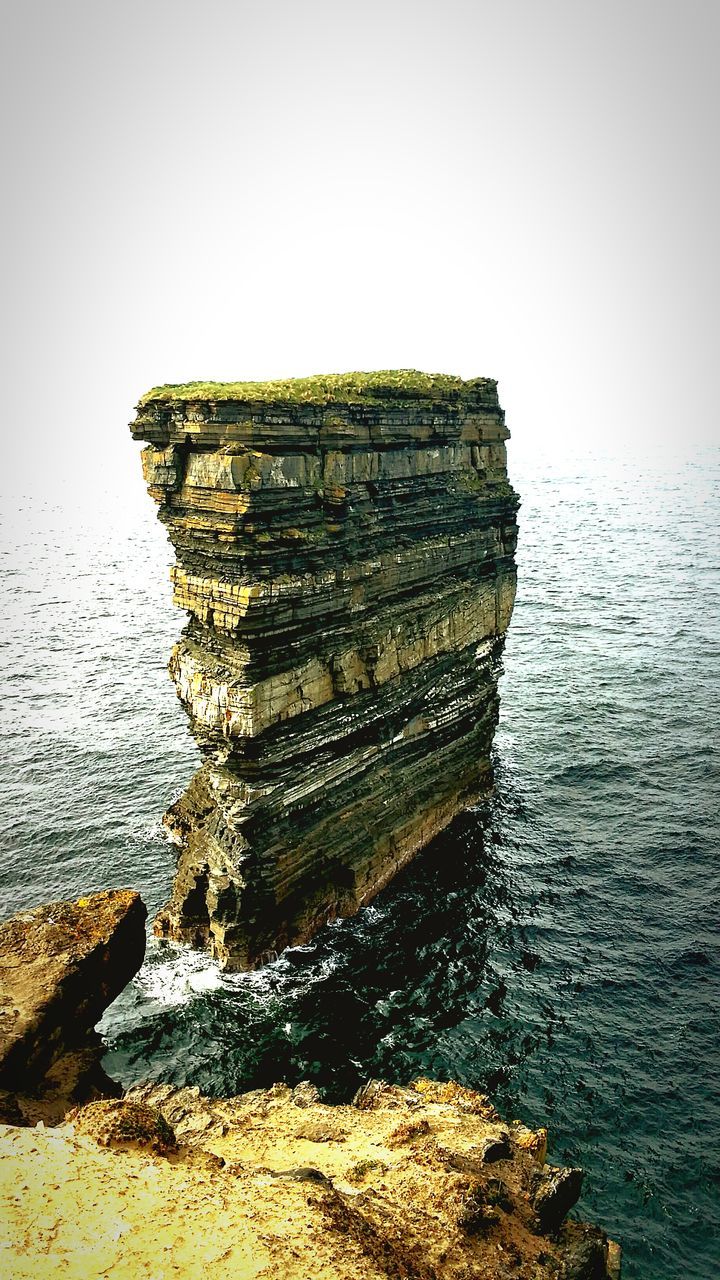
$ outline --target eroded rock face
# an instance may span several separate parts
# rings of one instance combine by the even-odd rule
[[[136,891],[110,890],[73,901],[56,902],[18,915],[0,925],[0,1117],[13,1122],[60,1119],[71,1104],[118,1089],[101,1070],[102,1044],[94,1028],[107,1006],[114,1000],[139,969],[144,958],[146,909]]]
[[[396,372],[270,384],[160,388],[142,401],[131,431],[149,445],[143,452],[144,475],[176,551],[175,602],[189,612],[189,623],[170,660],[170,670],[205,760],[185,794],[165,817],[180,849],[172,899],[156,921],[156,932],[208,948],[226,968],[254,967],[287,945],[303,942],[324,922],[366,904],[420,848],[491,785],[490,750],[498,713],[497,684],[500,654],[514,599],[517,496],[507,482],[504,419],[494,382]]]

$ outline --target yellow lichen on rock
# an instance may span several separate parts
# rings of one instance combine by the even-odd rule
[[[150,1086],[134,1090],[124,1101],[79,1111],[72,1122],[53,1130],[0,1128],[0,1198],[3,1208],[2,1264],[12,1280],[88,1280],[95,1277],[201,1280],[325,1280],[509,1280],[519,1277],[547,1280],[563,1275],[612,1279],[618,1256],[601,1231],[565,1220],[567,1193],[551,1235],[544,1234],[536,1205],[546,1208],[573,1171],[540,1168],[508,1125],[502,1131],[507,1143],[498,1146],[498,1119],[485,1098],[458,1085],[421,1081],[409,1089],[370,1082],[353,1106],[324,1106],[311,1086],[279,1086],[226,1100],[203,1098],[197,1090]],[[175,1134],[179,1145],[152,1143],[158,1133]]]

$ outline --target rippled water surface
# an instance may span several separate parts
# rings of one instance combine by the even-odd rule
[[[519,596],[506,650],[494,801],[460,819],[368,908],[257,974],[224,977],[203,957],[151,942],[144,970],[104,1018],[109,1070],[126,1083],[149,1078],[195,1083],[221,1093],[282,1079],[312,1078],[330,1098],[345,1099],[368,1074],[406,1080],[421,1072],[491,1090],[503,1109],[551,1129],[551,1159],[582,1163],[588,1172],[581,1210],[624,1243],[626,1278],[712,1280],[718,1275],[720,950],[718,938],[720,791],[716,726],[720,693],[720,454],[692,458],[512,457],[512,477],[522,495]],[[111,885],[137,886],[152,912],[167,897],[174,861],[158,820],[195,768],[197,754],[164,666],[183,619],[170,605],[169,550],[138,476],[137,491],[91,499],[61,494],[53,505],[27,497],[7,505],[2,543],[3,817],[0,893],[3,916],[22,907]]]

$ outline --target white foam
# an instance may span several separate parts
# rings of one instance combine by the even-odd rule
[[[186,1003],[199,993],[216,990],[223,985],[223,976],[218,964],[207,953],[192,950],[177,944],[165,942],[161,946],[150,941],[146,963],[136,977],[135,984],[145,997],[167,1006],[176,1006]]]

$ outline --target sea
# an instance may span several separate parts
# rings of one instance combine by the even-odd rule
[[[604,1227],[624,1248],[624,1280],[713,1280],[720,1275],[720,945],[718,935],[720,816],[720,449],[680,453],[557,449],[525,455],[510,444],[510,476],[521,495],[518,598],[505,649],[493,799],[464,814],[369,906],[254,974],[225,976],[203,955],[150,939],[144,968],[102,1019],[107,1071],[122,1082],[165,1081],[226,1095],[278,1081],[312,1080],[328,1100],[347,1100],[369,1076],[404,1082],[424,1074],[489,1092],[504,1115],[549,1128],[551,1161],[587,1170],[579,1215]],[[0,739],[3,753],[0,900],[2,918],[34,905],[118,885],[139,889],[152,915],[169,895],[175,857],[160,820],[198,765],[198,753],[165,669],[184,619],[172,606],[167,569],[173,556],[138,471],[134,484],[107,479],[105,491],[22,493],[3,502]]]

